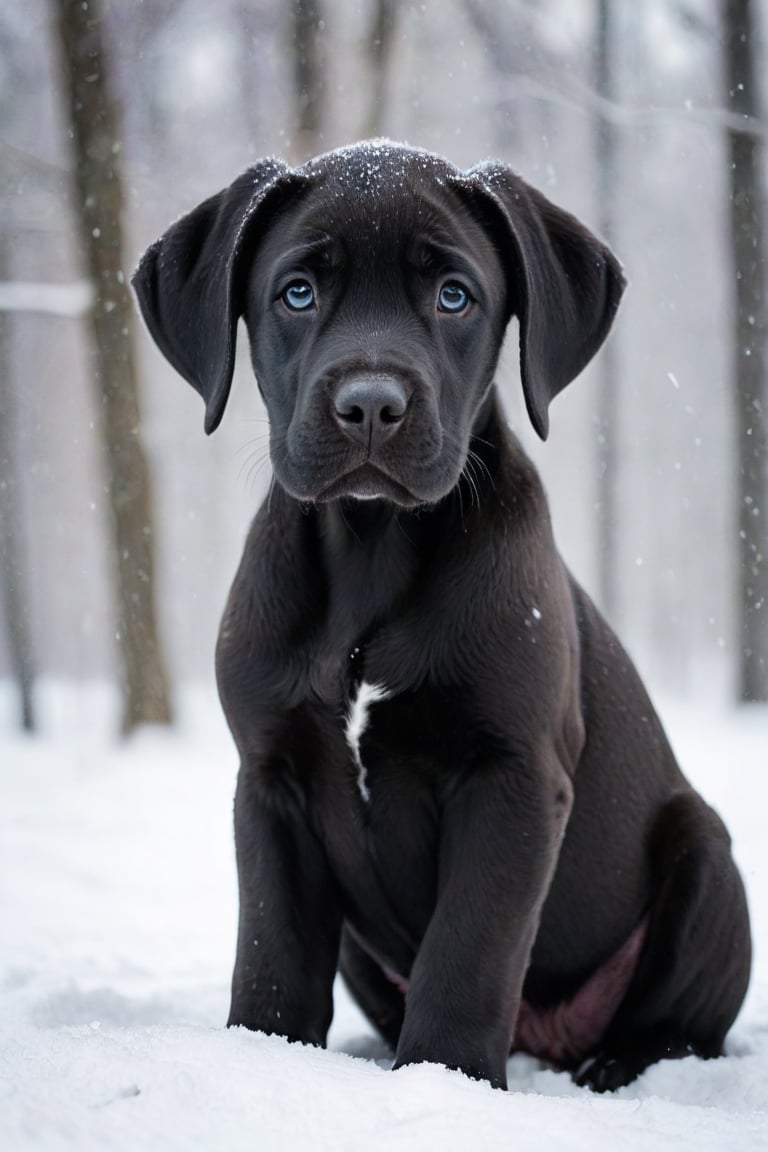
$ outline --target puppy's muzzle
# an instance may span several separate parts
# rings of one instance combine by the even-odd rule
[[[343,380],[333,399],[333,415],[337,424],[347,438],[368,449],[369,454],[373,454],[396,434],[402,425],[408,411],[409,395],[404,384],[394,377],[387,375],[359,375]]]

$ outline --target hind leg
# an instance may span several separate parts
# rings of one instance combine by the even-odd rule
[[[386,977],[381,967],[357,942],[346,928],[343,932],[339,961],[339,969],[346,984],[356,1002],[393,1051],[396,1049],[403,1021],[405,1002],[404,992],[392,981]]]
[[[610,1091],[627,1084],[657,1060],[695,1054],[705,1058],[721,1055],[724,1038],[741,1006],[748,985],[751,950],[748,914],[743,885],[731,855],[729,835],[719,818],[694,791],[676,795],[663,811],[652,836],[651,849],[657,894],[650,910],[648,933],[634,978],[594,1058],[576,1074],[576,1082],[598,1091]]]

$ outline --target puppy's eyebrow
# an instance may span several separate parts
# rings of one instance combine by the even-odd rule
[[[334,239],[329,233],[319,232],[308,233],[303,242],[281,254],[278,266],[279,271],[287,271],[302,264],[326,264],[331,262],[332,252],[336,245]]]
[[[429,269],[438,270],[449,267],[458,272],[463,270],[467,275],[478,276],[479,270],[474,258],[463,248],[456,243],[456,239],[447,232],[437,229],[431,231],[426,235],[418,238],[409,255],[414,267],[425,270]]]
[[[447,230],[439,226],[433,226],[419,238],[419,242],[425,252],[429,253],[434,250],[441,256],[446,250],[449,254],[457,249],[456,237]]]

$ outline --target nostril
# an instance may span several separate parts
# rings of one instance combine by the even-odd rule
[[[345,426],[392,428],[403,420],[408,408],[409,397],[403,384],[392,376],[361,376],[344,380],[333,401],[335,416]]]
[[[390,406],[386,406],[381,409],[380,418],[384,424],[394,424],[403,419],[404,414],[404,410],[398,411],[393,410]]]
[[[362,424],[365,419],[365,414],[362,408],[357,405],[350,405],[343,407],[337,403],[335,408],[337,416],[342,420],[348,423],[355,424]]]

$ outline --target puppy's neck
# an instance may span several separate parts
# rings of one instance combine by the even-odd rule
[[[321,562],[325,571],[331,617],[340,631],[365,632],[388,615],[408,592],[419,566],[420,554],[418,538],[411,535],[400,521],[404,510],[383,500],[360,501],[347,499],[316,506],[312,513],[316,520]]]
[[[348,622],[355,616],[354,626],[366,630],[401,605],[416,584],[428,578],[432,565],[442,566],[457,546],[457,540],[481,530],[485,519],[493,517],[501,455],[509,435],[496,404],[489,407],[483,427],[472,436],[466,465],[454,489],[438,504],[409,509],[381,499],[364,500],[347,498],[313,506],[308,513],[316,528],[319,551],[331,600],[331,614]]]

